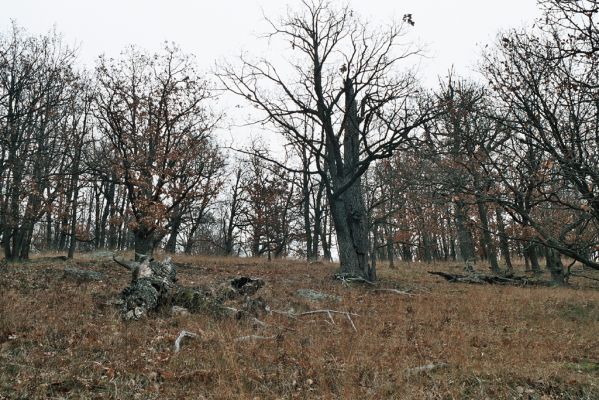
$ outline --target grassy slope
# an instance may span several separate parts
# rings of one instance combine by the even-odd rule
[[[255,327],[249,322],[202,315],[175,316],[160,315],[141,321],[122,323],[109,303],[128,284],[128,272],[112,263],[80,259],[68,263],[106,273],[107,278],[103,282],[79,283],[62,277],[65,262],[42,260],[3,267],[0,273],[0,398],[162,398],[251,399],[290,398],[399,399],[526,398],[535,399],[582,398],[599,399],[599,288],[594,281],[574,280],[571,288],[527,288],[451,284],[425,273],[431,269],[459,272],[459,267],[450,264],[424,265],[400,265],[397,270],[381,269],[379,287],[408,289],[414,296],[374,291],[368,286],[345,287],[330,278],[334,265],[240,259],[180,258],[188,266],[178,271],[182,285],[191,285],[216,281],[239,274],[263,277],[267,283],[260,293],[273,310],[300,311],[323,308],[355,312],[356,333],[343,315],[333,315],[333,322],[324,314],[303,316],[295,319],[275,313],[261,317],[268,327]],[[299,288],[310,288],[341,296],[341,301],[312,302],[294,295]],[[174,340],[182,329],[202,334],[200,338],[185,342],[180,353],[172,353]],[[431,363],[447,363],[448,368],[417,374],[406,374],[406,369]],[[251,334],[277,337],[272,340],[234,342],[235,338]]]

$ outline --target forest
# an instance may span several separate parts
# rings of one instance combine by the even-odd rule
[[[169,43],[156,55],[131,46],[117,60],[100,57],[93,72],[77,69],[76,53],[55,33],[33,37],[15,23],[1,38],[0,232],[6,260],[28,259],[32,251],[88,251],[94,249],[134,249],[139,254],[151,254],[156,247],[172,253],[331,260],[335,253],[345,271],[375,279],[377,261],[487,260],[493,272],[512,268],[512,257],[522,257],[532,271],[540,270],[539,259],[545,257],[557,283],[567,279],[568,269],[560,259],[566,257],[597,269],[598,169],[597,155],[599,120],[597,96],[595,9],[583,2],[542,2],[546,20],[527,31],[507,31],[485,49],[481,63],[485,84],[448,74],[434,90],[424,89],[406,66],[406,60],[418,57],[421,49],[401,43],[405,30],[414,24],[411,15],[381,31],[373,31],[348,8],[338,10],[319,2],[273,26],[273,37],[288,44],[296,60],[289,66],[249,57],[219,67],[214,76],[199,73],[192,57]],[[271,149],[260,138],[244,148],[222,148],[215,135],[224,114],[235,110],[215,110],[214,100],[225,89],[254,107],[253,122],[284,138],[283,149]]]
[[[156,331],[170,328],[159,320],[137,321],[170,294],[169,303],[182,307],[171,332],[186,324],[201,334],[181,331],[176,348],[187,334],[198,352],[215,345],[226,364],[213,357],[200,371],[188,366],[198,360],[172,361],[171,370],[147,375],[141,387],[126,380],[139,373],[101,364],[102,383],[75,377],[47,383],[43,393],[21,381],[22,397],[8,389],[6,376],[30,374],[17,363],[0,368],[0,398],[80,396],[96,388],[109,398],[130,398],[139,388],[175,397],[179,390],[205,384],[207,398],[249,398],[253,392],[269,398],[421,398],[598,398],[599,351],[591,334],[599,322],[598,276],[599,256],[599,3],[595,0],[538,0],[542,16],[531,26],[503,31],[481,49],[478,77],[462,77],[451,70],[432,88],[422,85],[414,65],[426,51],[404,39],[423,16],[405,15],[393,24],[377,27],[338,2],[307,1],[280,17],[273,16],[265,40],[276,41],[287,50],[280,58],[266,59],[251,53],[216,64],[212,72],[200,71],[195,56],[168,42],[155,54],[131,45],[114,59],[100,54],[93,69],[81,68],[76,49],[66,44],[57,29],[35,36],[15,22],[0,37],[0,241],[2,248],[0,316],[1,356],[24,331],[41,329],[17,315],[45,311],[38,319],[61,318],[51,306],[65,301],[57,291],[33,311],[27,308],[27,294],[38,289],[38,280],[64,285],[48,271],[68,265],[97,267],[110,278],[93,290],[79,287],[93,275],[78,275],[76,286],[62,287],[84,307],[100,311],[73,328],[82,337],[93,336],[93,323],[123,334],[129,328],[106,319],[115,304],[140,335],[124,334],[114,362],[133,368],[131,359],[157,340]],[[536,384],[523,368],[516,383],[497,383],[506,371],[489,369],[487,378],[466,378],[452,369],[465,355],[434,356],[437,345],[457,346],[456,331],[442,331],[451,319],[466,318],[461,330],[489,318],[512,333],[511,323],[540,327],[547,321],[535,312],[548,314],[552,325],[565,314],[567,327],[552,326],[552,337],[524,335],[546,351],[559,347],[557,336],[573,331],[578,344],[564,344],[562,362],[588,374],[574,386],[548,383],[564,372],[554,365]],[[392,361],[388,353],[347,366],[353,381],[340,368],[329,378],[339,346],[352,347],[351,336],[394,316],[393,305],[402,315],[400,357],[424,364],[387,380],[382,377]],[[213,317],[213,334],[186,315],[190,309],[225,308],[262,329],[277,324],[277,334],[240,336],[235,321]],[[330,308],[316,310],[299,306],[273,316],[270,307],[251,297],[259,289],[283,310],[284,285],[291,292],[303,285],[337,294],[309,293]],[[310,331],[297,320],[317,315],[346,342],[325,344],[326,334],[314,340],[330,357],[315,364],[301,356]],[[509,359],[494,363],[507,369],[516,353],[534,351],[525,339],[512,345],[488,331],[467,342],[479,352]],[[227,145],[220,135],[234,114],[247,113],[246,127],[259,127],[263,135]],[[286,361],[293,372],[270,371],[242,363],[243,354]],[[243,342],[276,342],[288,350],[277,355],[257,345],[233,356],[231,345]],[[228,291],[194,288],[207,275],[223,279],[237,274]],[[74,345],[61,342],[53,319],[40,335],[54,343],[53,355]],[[439,308],[430,321],[441,333],[435,338],[416,319]],[[109,294],[126,286],[134,273],[122,303],[110,303]],[[379,354],[373,336],[363,336],[356,343]],[[169,257],[173,257],[184,282],[195,289],[180,289]],[[437,370],[462,384],[440,383],[433,378]],[[397,321],[382,324],[379,335],[387,340]],[[267,379],[280,383],[285,373],[295,376],[287,386],[264,384]],[[454,298],[455,282],[495,285],[468,285]],[[544,364],[542,351],[528,360],[537,367]],[[280,344],[295,332],[300,345]],[[95,344],[78,345],[105,348],[107,338],[97,338]],[[446,278],[449,283],[426,274],[427,270]],[[518,290],[539,285],[531,295]],[[270,315],[263,323],[256,307]],[[98,264],[95,254],[110,255]],[[424,351],[406,354],[405,346]],[[360,327],[360,315],[372,319]],[[465,363],[467,372],[481,367]],[[372,306],[383,316],[369,315]],[[164,350],[154,355],[157,366]],[[237,382],[227,389],[222,380]],[[502,311],[518,315],[511,321]],[[170,381],[170,389],[156,389]]]

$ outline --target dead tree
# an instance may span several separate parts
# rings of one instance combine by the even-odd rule
[[[122,291],[119,302],[121,314],[125,320],[138,319],[151,313],[174,306],[184,307],[191,312],[209,312],[215,314],[232,315],[239,318],[245,315],[255,315],[265,310],[265,305],[261,298],[251,298],[265,284],[262,279],[246,277],[237,277],[219,284],[208,287],[198,287],[190,288],[179,286],[177,282],[177,268],[169,256],[162,261],[158,261],[146,256],[138,261],[127,261],[114,257],[114,261],[132,272],[132,279],[129,285]]]

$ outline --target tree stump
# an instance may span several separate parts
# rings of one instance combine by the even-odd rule
[[[161,262],[146,257],[139,262],[128,262],[114,257],[114,261],[132,272],[132,281],[121,293],[121,315],[125,320],[138,319],[151,312],[158,311],[164,307],[182,307],[191,312],[206,312],[219,315],[232,314],[239,319],[244,315],[258,315],[266,309],[266,303],[260,298],[251,298],[264,284],[263,279],[246,277],[236,277],[210,287],[182,287],[177,284],[176,266],[168,256]]]

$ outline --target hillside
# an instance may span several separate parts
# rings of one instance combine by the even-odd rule
[[[160,398],[241,399],[309,398],[340,399],[485,399],[505,398],[540,399],[599,399],[599,348],[596,334],[599,329],[599,282],[574,278],[569,288],[537,288],[491,285],[452,284],[426,273],[430,270],[460,272],[462,267],[452,264],[402,264],[396,269],[381,268],[378,285],[345,285],[331,278],[335,265],[254,259],[178,258],[180,284],[188,286],[218,282],[237,275],[260,277],[267,283],[258,293],[274,312],[259,317],[265,326],[251,320],[204,314],[170,315],[169,311],[134,322],[121,321],[112,302],[131,279],[128,272],[109,260],[92,260],[82,256],[71,262],[48,258],[0,266],[0,398],[66,398],[147,399]],[[102,281],[74,279],[63,273],[65,266],[102,272]],[[311,289],[330,296],[317,301],[298,295],[298,289]],[[172,350],[176,339],[183,329],[199,336],[183,341],[180,352]],[[307,311],[326,309],[352,314],[326,313],[300,314]],[[393,288],[400,292],[378,290]]]

